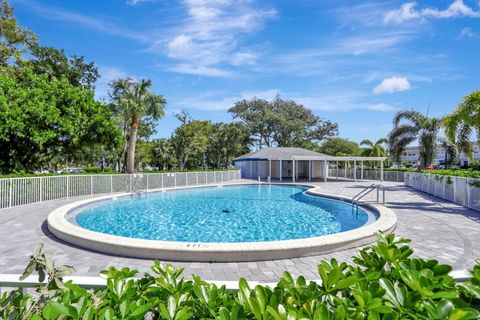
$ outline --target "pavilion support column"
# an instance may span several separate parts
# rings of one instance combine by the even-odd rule
[[[353,167],[354,173],[354,180],[356,183],[357,179],[357,162],[358,161],[354,160],[354,169]]]
[[[296,171],[295,160],[292,160],[292,182],[295,183],[296,177]]]
[[[327,160],[324,160],[324,168],[323,172],[324,178],[324,182],[327,182],[328,170],[328,164]]]
[[[380,181],[382,181],[383,183],[384,179],[384,160],[381,160],[380,176]]]
[[[279,181],[282,181],[282,173],[283,169],[282,165],[282,161],[280,158],[279,163]]]
[[[345,160],[344,163],[345,164],[344,167],[344,178],[347,179],[347,160]]]
[[[269,166],[268,180],[271,181],[271,172],[272,174],[271,169],[271,160],[270,159],[268,160]]]
[[[338,180],[339,174],[339,162],[337,159],[336,164],[336,180]]]
[[[362,159],[361,164],[361,180],[365,179],[364,178],[364,163]]]
[[[313,161],[309,160],[309,175],[308,173],[309,181],[313,180],[312,179],[312,162]]]

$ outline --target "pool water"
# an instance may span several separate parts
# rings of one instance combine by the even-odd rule
[[[241,185],[239,186],[196,188],[145,194],[97,203],[91,206],[82,208],[75,215],[76,223],[82,227],[94,231],[119,236],[143,239],[188,242],[251,242],[296,239],[306,238],[332,234],[357,228],[372,220],[373,215],[360,208],[358,215],[352,213],[351,204],[345,202],[306,194],[307,187],[271,185],[271,186]]]

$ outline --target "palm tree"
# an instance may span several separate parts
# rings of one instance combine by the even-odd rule
[[[388,144],[388,140],[385,138],[380,138],[382,139],[378,139],[374,144],[371,140],[365,139],[360,142],[360,146],[365,145],[363,146],[368,146],[362,150],[362,154],[363,156],[372,157],[384,157],[388,155],[388,154],[385,148],[386,144]]]
[[[444,157],[445,169],[448,169],[448,166],[454,162],[458,155],[457,146],[452,142],[448,139],[444,138],[440,138],[439,140],[439,144],[444,151]]]
[[[127,158],[127,173],[135,173],[135,151],[138,128],[143,117],[149,117],[154,121],[158,120],[164,116],[164,112],[166,101],[163,96],[154,94],[149,90],[152,81],[143,79],[137,82],[130,78],[116,80],[111,84],[113,91],[111,96],[115,104],[115,111],[123,116],[128,121],[129,131]]]
[[[393,122],[393,128],[389,135],[389,149],[394,162],[400,163],[401,155],[409,144],[418,139],[420,151],[420,166],[422,169],[431,164],[434,158],[438,139],[438,133],[440,129],[441,120],[436,118],[431,118],[416,111],[412,110],[399,111],[394,117]]]
[[[158,166],[162,168],[162,170],[167,170],[169,165],[173,163],[175,159],[174,154],[174,150],[171,143],[170,139],[161,138],[153,141],[154,146],[152,151],[154,158],[154,162],[158,164]]]
[[[446,135],[448,139],[457,145],[458,151],[465,153],[473,162],[473,146],[471,141],[473,133],[476,132],[477,140],[480,146],[480,90],[473,92],[462,99],[461,103],[458,106],[452,113],[443,119]]]

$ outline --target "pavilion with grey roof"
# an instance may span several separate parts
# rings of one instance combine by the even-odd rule
[[[343,176],[339,177],[339,165],[342,164],[346,168],[348,162],[351,165],[353,173],[352,179],[356,181],[358,179],[363,180],[364,161],[376,161],[380,162],[380,180],[383,180],[383,172],[385,157],[332,156],[301,148],[287,147],[269,147],[248,153],[235,159],[235,167],[241,169],[242,178],[251,179],[275,179],[280,181],[287,180],[294,182],[302,179],[310,181],[316,179],[326,181],[330,178],[347,178],[347,170],[343,170]],[[333,175],[329,177],[329,166],[334,166]],[[361,172],[357,172],[359,167]]]

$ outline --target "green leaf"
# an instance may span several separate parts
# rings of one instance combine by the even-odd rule
[[[134,310],[131,314],[131,316],[136,317],[141,315],[141,316],[145,315],[145,313],[149,311],[151,307],[151,305],[150,303],[146,303],[146,304],[140,306],[135,309]]]
[[[442,319],[446,319],[451,313],[454,308],[454,306],[452,302],[445,299],[442,299],[437,305],[436,310],[438,314],[438,316]]]
[[[42,311],[42,316],[47,320],[54,319],[58,317],[63,312],[58,308],[56,308],[50,303],[44,307]],[[65,314],[64,312],[63,314]]]

